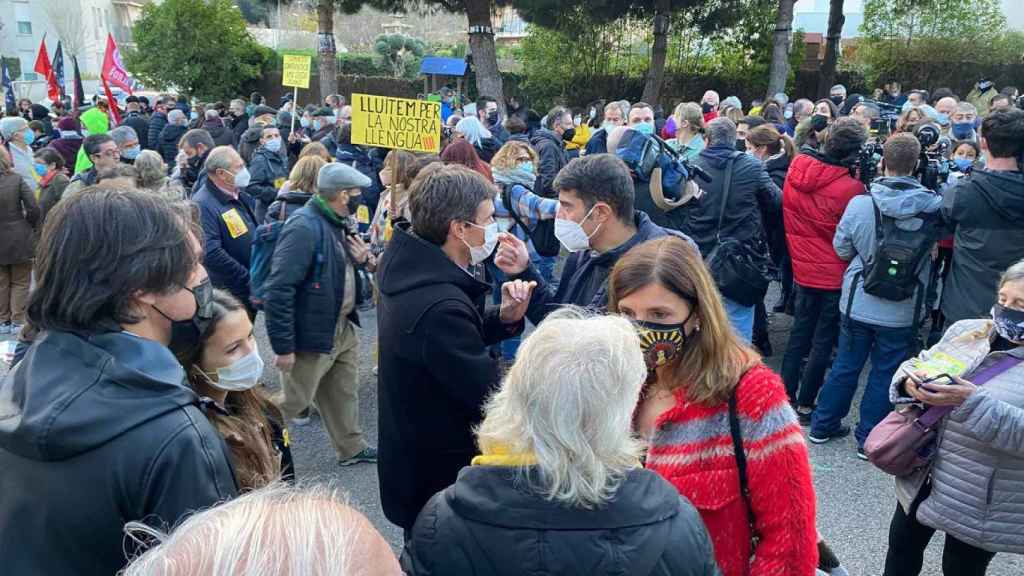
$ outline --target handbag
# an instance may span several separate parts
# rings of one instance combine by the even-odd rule
[[[933,406],[923,410],[920,406],[913,405],[902,410],[894,410],[872,429],[865,442],[864,449],[871,463],[884,472],[899,477],[907,476],[930,464],[936,451],[937,428],[942,419],[953,410],[955,406]],[[974,384],[980,386],[996,376],[1020,363],[1021,359],[1011,356],[1007,356],[989,367],[974,374],[972,380]]]
[[[730,237],[722,238],[721,231],[728,198],[731,190],[734,160],[739,156],[738,151],[730,157],[726,163],[721,203],[716,235],[717,245],[706,258],[708,268],[721,294],[725,297],[743,306],[753,306],[763,299],[767,291],[773,267],[768,252],[766,243],[762,240],[754,239],[747,244]]]

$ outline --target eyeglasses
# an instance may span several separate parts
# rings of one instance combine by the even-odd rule
[[[122,155],[118,148],[109,149],[98,153],[96,156],[101,156],[109,158],[118,158]]]

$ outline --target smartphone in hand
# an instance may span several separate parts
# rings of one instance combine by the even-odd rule
[[[905,369],[903,371],[907,378],[918,387],[930,392],[938,392],[934,386],[940,386],[949,385],[954,383],[953,377],[947,373],[943,373],[923,379],[919,377],[912,371]]]

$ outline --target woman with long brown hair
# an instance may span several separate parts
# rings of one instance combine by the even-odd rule
[[[233,296],[223,290],[214,290],[212,319],[196,345],[177,354],[192,387],[203,400],[208,418],[225,440],[236,479],[240,490],[252,490],[266,486],[281,478],[291,479],[293,475],[291,455],[281,413],[263,394],[258,385],[263,368],[252,325],[245,307]]]
[[[698,252],[683,240],[667,236],[635,247],[618,261],[609,278],[609,310],[631,319],[637,324],[649,372],[645,389],[635,413],[635,429],[648,444],[646,467],[660,473],[697,507],[714,542],[716,559],[725,576],[760,574],[810,576],[818,564],[814,493],[807,450],[798,422],[779,376],[764,365],[756,352],[740,340],[730,324],[717,289]]]
[[[382,169],[379,173],[380,182],[385,189],[380,198],[370,226],[370,249],[376,256],[382,254],[386,245],[390,240],[394,224],[402,220],[408,220],[408,191],[412,181],[418,171],[411,170],[417,159],[411,152],[396,149],[388,152],[384,160]]]

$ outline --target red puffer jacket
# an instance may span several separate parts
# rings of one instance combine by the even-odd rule
[[[800,154],[791,163],[785,182],[783,194],[783,210],[786,239],[792,261],[794,279],[800,286],[828,290],[840,290],[844,274],[848,263],[837,256],[832,244],[836,229],[848,203],[855,196],[865,192],[863,184],[851,176],[847,168],[826,163],[810,155]]]

